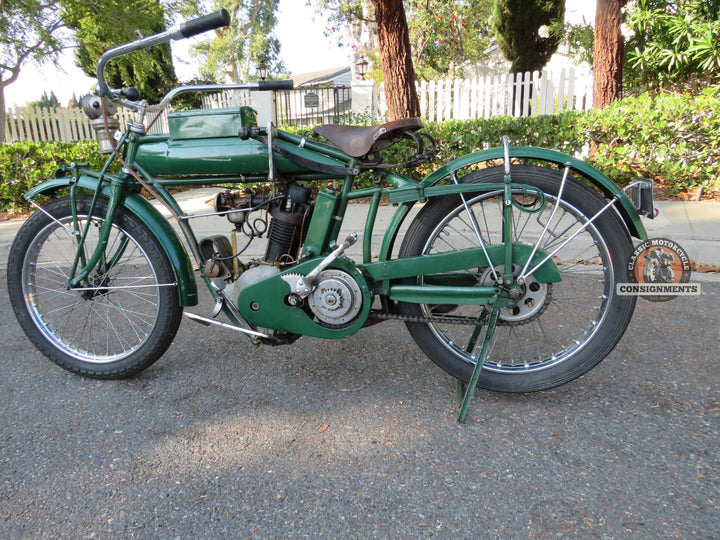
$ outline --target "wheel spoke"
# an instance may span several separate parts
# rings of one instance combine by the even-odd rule
[[[46,232],[39,234],[28,250],[34,272],[25,279],[28,297],[33,299],[29,311],[43,335],[57,347],[71,355],[88,362],[101,363],[112,362],[139,348],[146,342],[158,316],[160,284],[153,270],[152,260],[131,236],[114,225],[107,246],[110,256],[104,258],[105,272],[87,277],[91,287],[82,287],[78,290],[67,290],[69,266],[75,258],[75,239],[53,221],[46,228]],[[84,245],[85,253],[91,253],[97,243],[100,220],[94,219]],[[67,224],[72,221],[68,215],[61,223]],[[131,289],[113,289],[113,287],[139,287]],[[83,216],[81,224],[87,223]]]
[[[490,285],[493,274],[504,275],[510,273],[517,279],[513,293],[507,292],[508,306],[501,308],[491,351],[484,363],[480,381],[503,381],[490,384],[493,388],[541,389],[544,384],[555,385],[569,377],[574,378],[597,363],[619,339],[632,313],[633,300],[619,299],[614,293],[616,267],[630,254],[631,246],[620,220],[610,212],[604,213],[608,203],[598,195],[568,176],[561,201],[554,195],[562,179],[563,171],[531,166],[518,166],[511,174],[514,183],[529,185],[545,195],[530,195],[520,187],[513,192],[514,203],[511,210],[512,239],[521,244],[535,246],[540,242],[537,263],[550,254],[562,280],[556,283],[540,283],[532,272],[538,272],[539,266],[526,265],[526,260],[514,261],[511,269],[504,269],[504,261],[493,261],[495,267],[477,269],[478,285]],[[467,215],[469,209],[457,199],[448,198],[444,201],[431,202],[415,220],[407,234],[413,240],[404,244],[399,256],[412,256],[479,247]],[[425,323],[409,323],[413,336],[424,351],[449,372],[469,377],[475,360],[473,356],[481,331],[480,327],[438,321]],[[502,192],[494,191],[466,196],[467,204],[481,230],[481,237],[491,245],[502,244],[504,198]],[[504,172],[497,168],[480,170],[464,177],[465,182],[502,182]],[[611,305],[621,304],[617,316],[608,317]],[[603,236],[602,228],[615,231],[611,241]],[[429,306],[419,306],[420,313],[427,317],[431,311]],[[417,314],[412,305],[403,305],[405,313]],[[466,306],[454,306],[453,314],[462,314]],[[582,367],[564,367],[573,363]]]

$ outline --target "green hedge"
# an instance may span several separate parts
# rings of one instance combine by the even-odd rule
[[[671,195],[703,186],[706,193],[720,192],[720,91],[717,87],[697,96],[683,95],[641,96],[618,101],[601,111],[578,112],[572,111],[554,115],[516,118],[508,117],[436,123],[427,123],[425,131],[438,141],[439,153],[433,163],[427,164],[414,174],[426,173],[447,161],[477,150],[499,145],[503,135],[508,135],[511,144],[541,146],[576,155],[587,152],[593,140],[598,149],[588,161],[622,186],[637,175],[658,179]],[[22,194],[52,175],[60,164],[75,161],[88,161],[99,168],[105,159],[98,154],[96,141],[84,141],[77,143],[36,143],[24,142],[0,146],[0,211],[26,208]],[[407,146],[395,145],[384,152],[386,162],[401,162],[407,154]]]
[[[573,111],[569,111],[560,114],[517,118],[506,116],[493,117],[489,119],[453,120],[442,122],[426,122],[424,130],[436,141],[438,148],[438,156],[431,162],[423,165],[416,173],[420,172],[426,174],[449,161],[472,152],[502,145],[502,136],[507,135],[511,145],[548,147],[572,155],[580,153],[585,142],[578,128],[578,124],[584,113]],[[394,146],[383,152],[385,162],[403,162],[412,144],[408,142]]]
[[[597,147],[596,151],[585,159],[623,187],[634,177],[641,176],[656,179],[668,193],[673,195],[702,187],[706,193],[720,194],[720,92],[716,87],[698,96],[682,95],[665,95],[652,97],[647,94],[615,102],[605,109],[582,112],[571,111],[553,115],[521,118],[497,117],[489,119],[428,123],[425,130],[439,142],[439,154],[431,168],[473,151],[500,145],[503,135],[508,135],[511,144],[548,147],[572,155],[588,155],[592,141]],[[401,159],[396,150],[391,149],[388,159]]]
[[[49,142],[37,143],[26,141],[10,144],[0,145],[0,177],[2,184],[0,191],[0,211],[8,211],[25,210],[29,206],[23,197],[25,193],[35,186],[53,177],[59,166],[66,163],[86,161],[99,168],[105,163],[104,157],[99,154],[97,142],[93,140],[87,140],[74,143],[67,143]]]
[[[599,143],[598,151],[589,161],[617,182],[623,184],[636,175],[658,179],[671,195],[701,187],[707,192],[720,193],[720,97],[720,88],[712,88],[697,96],[683,95],[665,95],[651,97],[646,94],[635,98],[627,98],[612,104],[602,111],[589,111],[582,121],[583,133]]]

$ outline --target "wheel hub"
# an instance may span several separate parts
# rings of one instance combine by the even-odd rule
[[[107,288],[110,282],[110,277],[106,274],[100,274],[96,272],[89,276],[88,280],[87,288],[92,290],[86,290],[81,292],[81,295],[84,299],[89,300],[99,296],[103,296],[109,292]]]
[[[509,292],[515,304],[501,309],[498,324],[513,325],[525,324],[537,318],[542,314],[549,304],[552,292],[552,284],[538,282],[531,273],[522,284],[518,284]],[[493,284],[492,270],[488,267],[481,276],[481,284]],[[518,265],[513,265],[513,275],[516,279],[522,268]],[[504,274],[504,265],[495,266],[495,272],[499,275]]]

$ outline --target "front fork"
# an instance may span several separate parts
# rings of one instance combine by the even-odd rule
[[[104,273],[121,255],[127,245],[127,240],[123,240],[117,248],[117,252],[109,261],[106,257],[105,253],[116,212],[121,202],[123,187],[118,183],[112,182],[111,187],[111,194],[109,198],[107,211],[102,224],[100,228],[98,242],[88,260],[84,247],[92,222],[92,215],[95,209],[100,190],[96,191],[91,204],[86,221],[83,226],[78,219],[74,184],[70,190],[70,199],[73,216],[73,231],[77,239],[77,250],[70,273],[69,288],[76,288],[84,281],[86,281],[91,272],[97,267]]]

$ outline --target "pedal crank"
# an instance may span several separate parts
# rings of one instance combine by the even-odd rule
[[[345,250],[352,246],[357,240],[357,234],[353,233],[347,237],[343,243],[334,250],[313,269],[310,273],[305,276],[300,276],[293,288],[293,292],[304,299],[312,292],[317,282],[319,275],[334,261],[343,254]]]

